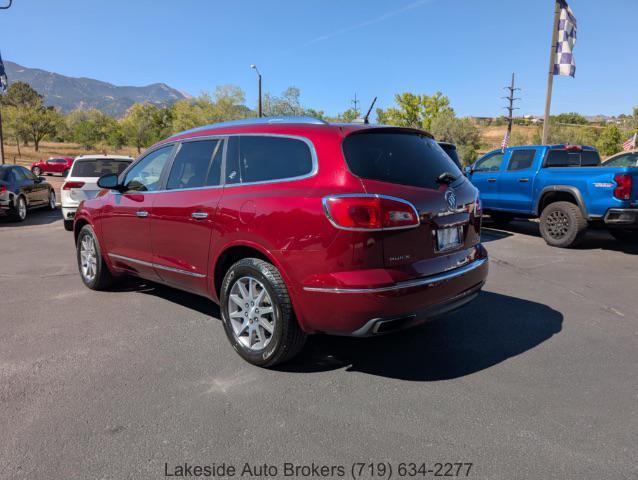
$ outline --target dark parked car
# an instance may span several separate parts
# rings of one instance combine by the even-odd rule
[[[461,161],[459,159],[456,145],[451,143],[445,142],[438,142],[439,145],[446,153],[452,160],[459,169],[462,169]]]
[[[30,171],[22,166],[6,165],[0,165],[0,215],[9,215],[13,220],[22,221],[26,220],[28,210],[41,207],[55,210],[56,206],[56,201],[55,192],[51,185],[45,181],[42,177],[37,177]]]
[[[333,124],[310,118],[273,118],[210,125],[176,135],[153,146],[123,173],[101,176],[97,185],[106,190],[79,205],[74,226],[78,265],[83,282],[91,289],[106,289],[116,276],[127,273],[196,293],[219,302],[225,331],[235,350],[248,362],[269,367],[292,357],[300,350],[307,334],[319,332],[355,336],[371,336],[407,328],[467,304],[479,294],[488,273],[488,255],[480,241],[481,210],[477,191],[427,132],[410,128]]]

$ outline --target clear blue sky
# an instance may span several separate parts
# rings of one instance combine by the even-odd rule
[[[167,0],[14,0],[13,8],[0,11],[0,49],[5,59],[71,76],[85,76],[119,84],[142,85],[161,81],[194,95],[223,83],[239,85],[246,93],[248,105],[256,105],[256,77],[249,65],[256,62],[264,76],[264,89],[277,95],[291,84],[300,88],[304,105],[333,114],[348,108],[355,92],[367,104],[376,94],[380,106],[388,106],[396,92],[432,93],[439,89],[450,98],[458,115],[501,115],[503,88],[514,70],[523,89],[520,113],[542,114],[554,0]],[[575,49],[577,68],[576,78],[556,77],[552,112],[577,111],[586,114],[616,114],[630,111],[638,102],[638,0],[570,0],[578,21],[578,42]]]

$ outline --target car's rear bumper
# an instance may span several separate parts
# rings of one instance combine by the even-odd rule
[[[422,323],[428,319],[461,307],[475,298],[485,282],[489,269],[487,253],[481,247],[481,255],[465,265],[434,275],[372,288],[328,288],[304,287],[301,300],[301,321],[307,331],[356,336],[369,336],[403,329]]]
[[[78,206],[74,206],[62,205],[62,215],[64,220],[72,220],[76,217],[75,216]]]
[[[616,225],[625,227],[630,226],[628,227],[634,226],[638,229],[638,208],[628,208],[624,209],[618,208],[612,208],[607,211],[604,217],[605,224],[613,226]]]

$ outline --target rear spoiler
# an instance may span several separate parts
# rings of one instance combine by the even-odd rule
[[[357,129],[350,132],[345,136],[369,133],[406,133],[422,135],[432,139],[434,139],[434,136],[428,132],[419,129],[408,127],[389,126],[383,125],[378,126],[370,126],[366,128]]]

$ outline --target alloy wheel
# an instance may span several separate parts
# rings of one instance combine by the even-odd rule
[[[274,334],[275,320],[274,307],[271,298],[263,284],[255,278],[246,276],[238,279],[231,288],[228,305],[228,315],[236,340],[249,350],[262,350],[269,344]]]
[[[24,220],[26,218],[27,212],[27,208],[25,200],[21,197],[20,197],[18,201],[17,209],[20,220]]]
[[[91,282],[95,278],[97,271],[97,258],[95,242],[91,235],[84,235],[82,238],[80,248],[81,268],[82,274],[86,281]]]
[[[34,167],[32,171],[33,174],[37,176],[39,176],[41,173],[41,169],[38,167]]]
[[[569,230],[570,224],[569,217],[563,212],[558,210],[550,213],[547,217],[546,223],[548,232],[550,236],[554,238],[559,239],[565,236]]]
[[[56,198],[54,190],[50,191],[49,200],[49,205],[51,210],[54,210],[56,206]]]

